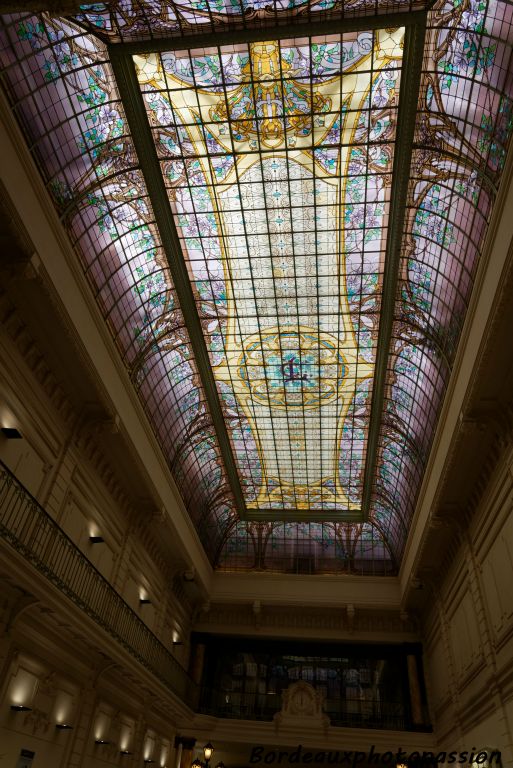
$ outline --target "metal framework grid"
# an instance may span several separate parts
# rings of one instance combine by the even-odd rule
[[[269,569],[288,572],[391,574],[399,567],[456,352],[513,129],[513,26],[510,0],[483,0],[473,7],[449,0],[427,9],[427,31],[419,92],[414,140],[382,414],[376,463],[369,522],[286,522],[273,508],[273,523],[239,520],[197,367],[159,233],[110,62],[107,43],[149,39],[147,21],[137,28],[139,8],[123,2],[123,17],[111,36],[95,18],[56,18],[24,12],[0,17],[0,49],[6,113],[12,110],[73,247],[132,384],[166,458],[174,482],[211,562],[224,570]],[[212,15],[209,21],[166,29],[181,50],[197,44],[196,30],[215,29],[208,45],[228,45],[241,38],[237,26],[245,28],[251,40],[264,37],[275,16],[283,34],[305,34],[313,3],[275,1],[271,15],[268,6],[243,20]],[[153,1],[144,7],[161,20],[164,12],[201,7],[202,0],[189,0],[183,5]],[[391,4],[376,3],[369,13],[387,18]],[[214,6],[233,7],[237,0],[208,0],[208,14]],[[359,26],[379,28],[373,17],[366,17]],[[148,50],[158,50],[159,41],[144,44]],[[124,9],[133,10],[127,29]],[[107,15],[119,5],[103,6]],[[326,26],[310,28],[320,35]],[[232,29],[224,38],[219,30]],[[350,30],[356,21],[346,18]]]
[[[135,55],[171,51],[189,51],[193,48],[221,48],[225,45],[260,41],[264,31],[257,29],[220,31],[215,36],[210,33],[108,45],[109,55],[167,258],[182,310],[219,443],[225,467],[240,518],[249,521],[270,521],[275,520],[305,522],[365,522],[368,518],[376,468],[378,445],[385,393],[386,375],[391,339],[406,207],[426,22],[426,11],[391,14],[386,19],[387,28],[401,26],[406,27],[391,187],[379,330],[373,379],[372,404],[367,444],[361,509],[338,511],[272,508],[247,508],[224,417],[192,286],[179,235],[177,231],[152,132],[133,60]],[[384,19],[379,17],[318,22],[308,25],[309,36],[381,29]],[[283,25],[271,31],[273,39],[281,40],[299,35],[296,25]]]

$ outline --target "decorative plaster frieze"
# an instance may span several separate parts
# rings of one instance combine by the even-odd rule
[[[36,708],[26,714],[23,722],[24,728],[31,731],[32,734],[39,735],[47,733],[51,725],[48,713]]]
[[[220,631],[227,628],[234,629],[254,626],[257,619],[259,629],[318,630],[320,635],[327,631],[351,634],[376,632],[411,635],[417,635],[418,629],[415,617],[399,611],[375,611],[356,609],[354,605],[349,604],[342,611],[329,608],[318,609],[302,607],[292,608],[288,606],[268,606],[262,602],[255,612],[255,602],[251,605],[229,605],[209,604],[209,610],[202,610],[196,614],[193,629],[199,631]]]
[[[282,709],[274,715],[273,720],[277,731],[284,727],[296,728],[300,733],[305,728],[317,727],[326,732],[330,724],[330,718],[323,713],[324,695],[307,682],[300,681],[289,686],[282,694]]]
[[[110,416],[97,405],[91,405],[85,416],[76,412],[26,327],[17,309],[5,295],[0,293],[0,322],[25,363],[29,368],[55,410],[67,428],[67,433],[72,435],[73,444],[78,454],[76,461],[85,458],[114,502],[132,523],[137,546],[142,546],[156,566],[166,584],[172,584],[179,564],[171,562],[165,547],[156,537],[154,529],[155,522],[165,523],[167,516],[163,508],[143,499],[139,508],[128,498],[117,477],[114,469],[98,444],[106,429],[111,433],[118,433],[121,427],[117,414]],[[186,596],[186,614],[191,613]],[[151,514],[147,513],[151,507]]]

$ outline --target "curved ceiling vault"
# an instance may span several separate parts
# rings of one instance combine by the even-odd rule
[[[0,30],[4,88],[75,250],[211,562],[223,569],[307,570],[385,574],[397,572],[468,304],[513,125],[513,4],[502,1],[453,0],[435,3],[369,0],[189,0],[170,2],[123,0],[82,5],[80,16],[63,19],[23,14],[3,16]]]

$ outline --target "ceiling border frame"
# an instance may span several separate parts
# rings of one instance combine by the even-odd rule
[[[266,39],[281,40],[296,38],[306,38],[326,34],[342,34],[354,31],[362,31],[402,27],[426,26],[427,15],[437,0],[429,0],[424,7],[417,10],[398,11],[369,16],[355,16],[348,18],[315,19],[311,21],[295,21],[266,26],[219,29],[186,34],[166,35],[150,39],[115,42],[109,41],[106,36],[96,35],[106,46],[110,54],[116,50],[116,55],[130,57],[147,53],[158,53],[183,50],[187,51],[205,47],[221,47],[225,45],[241,43],[261,42]],[[84,25],[78,20],[76,23],[84,30]],[[88,33],[95,34],[87,26]]]

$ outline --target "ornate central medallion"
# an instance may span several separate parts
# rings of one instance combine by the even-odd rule
[[[239,364],[239,375],[256,400],[280,408],[316,408],[335,399],[346,374],[346,364],[338,349],[337,340],[312,329],[293,331],[275,329],[246,340]]]
[[[136,56],[134,62],[157,146],[177,230],[182,245],[232,451],[235,458],[246,512],[255,515],[308,514],[328,516],[360,510],[377,341],[404,28],[293,40],[272,40],[208,49]]]
[[[314,113],[316,126],[324,126],[325,116],[332,108],[332,100],[315,89],[311,95],[309,84],[295,80],[291,74],[292,66],[285,58],[281,57],[279,44],[274,41],[250,44],[250,58],[242,68],[244,83],[232,93],[228,101],[220,100],[218,104],[209,111],[212,121],[225,125],[230,121],[235,142],[249,140],[250,147],[257,149],[259,142],[266,148],[275,148],[281,145],[286,134],[288,146],[294,146],[298,137],[310,136]],[[332,124],[337,117],[333,114],[329,117]],[[227,129],[222,126],[221,133]]]

